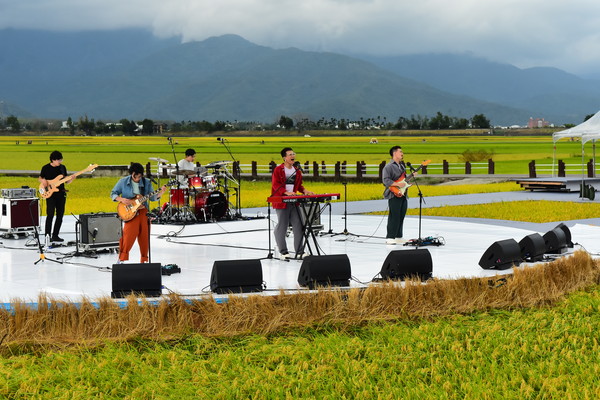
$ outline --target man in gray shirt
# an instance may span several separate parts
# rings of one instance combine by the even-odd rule
[[[399,146],[393,146],[389,151],[392,158],[388,164],[383,168],[382,175],[382,182],[385,187],[383,195],[388,201],[389,214],[387,223],[386,244],[392,245],[405,243],[406,241],[403,237],[403,223],[408,208],[407,199],[408,195],[407,190],[408,183],[399,178],[406,175],[406,168],[403,159],[403,149]]]

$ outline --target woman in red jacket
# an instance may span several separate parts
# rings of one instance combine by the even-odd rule
[[[294,238],[294,247],[296,254],[296,258],[302,258],[305,254],[301,254],[303,238],[302,221],[301,221],[297,203],[281,203],[272,203],[277,215],[278,223],[274,230],[275,240],[279,250],[280,255],[280,259],[285,260],[290,257],[285,238],[288,226],[291,224]],[[313,195],[314,193],[305,189],[302,183],[302,172],[300,166],[295,164],[295,159],[296,155],[292,148],[287,147],[281,150],[281,155],[283,159],[283,163],[275,167],[272,176],[272,196],[289,196],[298,194]]]

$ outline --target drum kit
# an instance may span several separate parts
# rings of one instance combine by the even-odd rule
[[[179,170],[175,164],[168,164],[167,160],[152,157],[149,159],[158,162],[157,171],[159,177],[166,175],[171,179],[176,178],[177,183],[169,188],[169,203],[164,203],[157,214],[157,222],[168,223],[213,222],[230,216],[229,197],[229,187],[231,183],[239,185],[227,169],[227,165],[232,161],[216,161],[204,166],[197,167],[193,170]]]

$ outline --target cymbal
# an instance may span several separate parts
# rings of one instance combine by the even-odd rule
[[[192,175],[196,174],[196,172],[191,170],[181,170],[177,171],[172,171],[171,174],[176,175]]]
[[[158,157],[149,157],[149,160],[160,162],[166,163],[169,161]]]
[[[226,165],[232,163],[232,161],[228,161],[225,160],[221,161],[215,161],[210,163],[205,166],[208,168],[215,168]]]

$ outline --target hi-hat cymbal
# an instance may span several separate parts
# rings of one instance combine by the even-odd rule
[[[169,161],[158,157],[149,157],[149,160],[160,162],[166,163]]]

